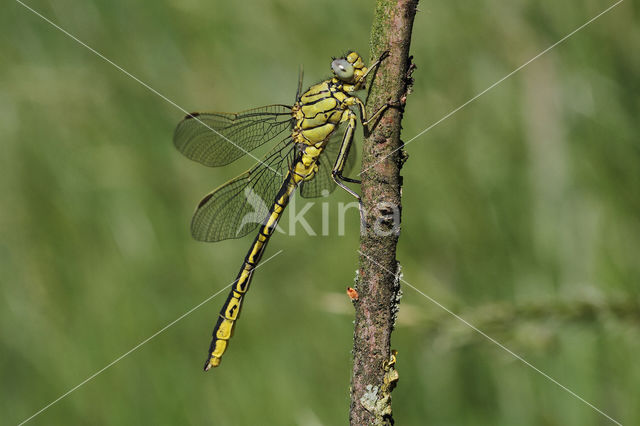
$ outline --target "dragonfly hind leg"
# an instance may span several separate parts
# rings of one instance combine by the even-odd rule
[[[360,180],[345,177],[342,175],[353,140],[357,117],[355,113],[349,109],[345,110],[341,119],[342,122],[347,121],[348,123],[343,138],[339,153],[332,171],[332,177],[335,183],[358,200],[361,223],[363,227],[366,225],[364,211],[360,195],[344,184],[345,182],[361,184]],[[365,135],[369,135],[369,124],[379,117],[390,107],[399,106],[395,103],[389,102],[381,107],[369,117],[367,117],[364,104],[358,97],[349,97],[343,102],[350,106],[357,105],[359,109],[362,123],[365,130]]]

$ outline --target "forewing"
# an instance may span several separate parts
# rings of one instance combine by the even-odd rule
[[[197,207],[192,220],[191,229],[193,237],[197,240],[210,242],[242,237],[263,223],[294,158],[295,152],[295,147],[289,135],[279,143],[254,167],[223,185],[204,197]]]
[[[174,143],[177,149],[187,157],[208,166],[216,167],[228,164],[267,142],[279,137],[292,130],[293,119],[290,107],[285,105],[270,105],[263,107],[249,110],[238,113],[194,113],[187,116],[179,123],[174,133]]]

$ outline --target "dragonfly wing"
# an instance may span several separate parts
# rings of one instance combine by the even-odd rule
[[[344,127],[339,131],[335,132],[330,138],[319,160],[318,170],[314,178],[301,184],[300,193],[303,198],[315,198],[329,195],[337,186],[333,180],[332,175],[332,171],[339,153],[344,133]],[[356,155],[355,148],[355,144],[352,144],[344,167],[343,174],[348,177],[355,164]]]
[[[290,132],[293,122],[291,107],[284,105],[271,105],[249,110],[238,113],[195,113],[187,115],[178,125],[174,133],[174,143],[177,149],[187,157],[208,166],[216,167],[228,164],[267,142],[276,138],[286,132]]]
[[[253,230],[264,221],[272,205],[293,160],[295,155],[295,147],[289,135],[280,142],[264,157],[262,161],[249,170],[216,189],[202,199],[198,205],[194,214],[191,225],[191,233],[196,240],[213,242],[222,240],[242,237]]]

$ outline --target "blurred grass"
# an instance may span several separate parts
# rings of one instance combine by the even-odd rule
[[[249,239],[202,245],[189,239],[188,226],[193,207],[203,194],[251,164],[249,160],[221,169],[206,169],[181,157],[172,147],[171,134],[182,113],[18,4],[9,3],[1,14],[0,67],[0,311],[2,395],[0,409],[8,423],[18,423],[234,279]],[[626,1],[564,43],[407,146],[400,259],[407,281],[456,311],[586,299],[602,305],[621,300],[638,303],[640,275],[640,127],[638,6]],[[338,191],[330,198],[332,236],[276,235],[267,255],[285,250],[258,271],[236,338],[221,368],[204,375],[201,371],[210,331],[224,296],[219,296],[33,420],[30,424],[211,424],[222,425],[345,424],[347,416],[352,320],[343,292],[357,269],[357,213],[352,209],[344,238],[335,236],[337,203],[352,201]],[[372,12],[371,2],[235,2],[162,1],[154,3],[41,1],[27,3],[187,110],[238,110],[264,104],[293,102],[299,64],[304,64],[307,84],[329,75],[329,58],[351,48],[366,52]],[[393,392],[397,424],[480,425],[601,425],[607,420],[479,336],[470,336],[458,346],[455,332],[432,336],[432,321],[443,312],[405,286],[402,318],[392,344],[399,352],[400,386]],[[404,122],[405,141],[609,6],[611,2],[485,1],[422,2],[411,49],[418,67]],[[507,346],[624,424],[640,424],[637,320],[611,313],[585,321],[523,320],[524,324],[504,324],[494,332]],[[307,217],[318,233],[321,225],[321,199]]]

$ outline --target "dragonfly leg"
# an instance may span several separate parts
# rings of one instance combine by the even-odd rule
[[[383,60],[389,56],[389,52],[388,50],[383,52],[377,61],[370,65],[366,72],[359,80],[360,81],[364,80],[372,70],[376,69],[380,64]]]
[[[368,117],[366,112],[364,103],[360,99],[356,97],[351,97],[344,101],[351,105],[357,105],[360,113],[360,118],[363,125],[364,131],[367,137],[370,133],[371,129],[369,128],[369,124],[373,122],[381,116],[388,108],[393,107],[401,107],[401,103],[397,101],[398,102],[391,102],[391,100],[384,104],[369,117]]]
[[[344,184],[343,182],[360,183],[362,182],[355,179],[347,178],[342,175],[353,139],[354,133],[356,126],[356,116],[351,110],[347,109],[344,113],[342,121],[348,121],[340,149],[336,161],[332,170],[332,178],[336,184],[357,199],[360,214],[361,224],[365,226],[365,220],[364,211],[360,195]]]

